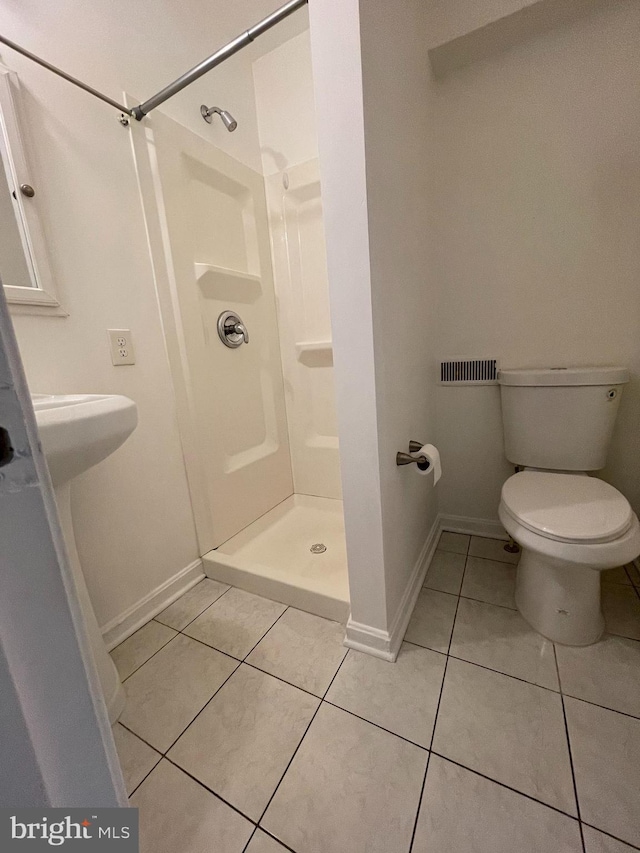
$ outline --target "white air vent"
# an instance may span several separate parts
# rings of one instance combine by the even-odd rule
[[[481,360],[460,360],[440,362],[440,384],[474,384],[493,385],[497,384],[497,359],[485,359]]]

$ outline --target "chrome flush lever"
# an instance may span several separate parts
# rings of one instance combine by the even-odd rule
[[[246,327],[240,317],[232,311],[225,311],[219,317],[217,323],[218,334],[222,342],[227,346],[231,348],[237,348],[243,343],[249,343],[249,335]]]

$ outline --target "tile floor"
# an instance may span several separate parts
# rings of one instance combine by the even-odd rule
[[[395,665],[343,647],[343,626],[206,578],[112,652],[129,697],[115,737],[132,804],[140,808],[142,853],[420,853],[628,853],[640,846],[640,575],[630,566],[603,575],[603,605],[609,634],[599,643],[587,648],[555,647],[531,630],[514,607],[516,556],[505,552],[500,541],[443,533]]]

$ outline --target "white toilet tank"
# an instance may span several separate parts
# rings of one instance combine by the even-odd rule
[[[513,463],[520,466],[567,471],[592,471],[604,468],[624,383],[629,381],[628,370],[620,367],[582,367],[578,368],[556,368],[500,370],[498,376],[500,386],[506,457]]]

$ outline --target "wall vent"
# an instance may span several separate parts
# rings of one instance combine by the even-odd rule
[[[482,360],[465,360],[445,361],[440,363],[440,384],[476,384],[493,385],[497,384],[497,359],[484,359]]]

